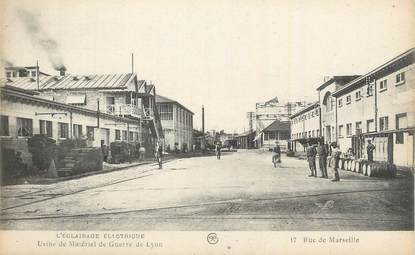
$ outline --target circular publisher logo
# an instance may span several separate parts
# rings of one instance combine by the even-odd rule
[[[207,239],[208,243],[213,245],[217,243],[218,243],[219,240],[217,234],[215,233],[210,233],[209,235],[208,233]]]

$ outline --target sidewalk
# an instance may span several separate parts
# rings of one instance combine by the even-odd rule
[[[17,180],[13,185],[30,184],[50,184],[63,181],[81,178],[83,177],[110,172],[123,170],[132,167],[151,164],[157,164],[155,158],[148,158],[143,161],[139,161],[138,159],[134,159],[131,163],[109,164],[110,163],[103,162],[103,169],[95,171],[88,172],[75,175],[55,178],[49,178],[42,176],[36,176],[22,177]],[[206,153],[198,152],[189,152],[185,154],[181,153],[175,154],[173,153],[164,155],[163,162],[169,162],[173,160],[183,158],[198,157],[211,156],[215,154],[211,152],[204,152]]]

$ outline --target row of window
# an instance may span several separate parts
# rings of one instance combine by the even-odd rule
[[[296,117],[295,118],[291,120],[291,124],[295,124],[301,122],[301,121],[313,118],[319,116],[319,108],[315,108],[317,109],[313,109],[313,110]]]
[[[264,135],[264,139],[265,141],[270,140],[278,140],[276,139],[283,140],[288,140],[289,138],[289,134],[287,133],[283,133],[279,132],[281,133],[273,132],[265,132]]]
[[[395,86],[399,86],[405,82],[405,72],[402,72],[395,75]],[[387,90],[388,86],[388,81],[389,80],[385,79],[379,82],[379,92],[383,92],[383,91]],[[373,84],[369,84],[367,88],[367,93],[366,91],[367,97],[374,95],[373,94]],[[355,101],[360,101],[362,97],[361,90],[359,90],[354,93]],[[352,100],[352,96],[351,94],[346,96],[346,104],[351,104]],[[338,107],[342,107],[343,105],[343,98],[339,98],[338,101]]]
[[[33,120],[26,118],[16,118],[17,136],[24,137],[29,137],[33,136]],[[52,122],[44,120],[39,120],[39,133],[47,136],[48,137],[53,137],[53,133]],[[10,136],[9,125],[9,120],[8,116],[0,115],[0,136]],[[57,137],[63,139],[69,138],[69,123],[58,122],[58,132]],[[80,138],[84,136],[83,130],[83,126],[78,124],[73,124],[72,132],[74,138]],[[121,140],[127,141],[127,131],[122,129],[122,139],[121,138],[121,130],[116,129],[115,132],[116,140]],[[86,126],[86,136],[88,140],[93,141],[94,139],[94,127]],[[130,131],[128,135],[129,141],[139,141],[139,133],[137,132]]]
[[[157,106],[161,120],[173,120],[173,105],[169,104],[159,104]],[[192,114],[178,107],[176,107],[176,111],[177,121],[186,125],[191,126],[193,125],[193,121]]]
[[[303,132],[292,134],[292,139],[310,138],[320,137],[320,130],[318,129],[316,130],[312,130],[304,132]]]
[[[338,133],[339,137],[343,137],[344,135],[348,136],[351,136],[359,132],[362,132],[362,122],[360,121],[355,123],[355,128],[354,130],[357,132],[353,132],[353,129],[352,123],[347,123],[346,126],[346,133],[344,134],[344,125],[339,125],[338,129]],[[407,118],[407,113],[396,114],[395,117],[396,129],[401,129],[406,128],[408,127]],[[385,131],[389,130],[389,118],[388,116],[384,116],[379,118],[379,131]],[[366,130],[367,132],[371,132],[375,131],[375,123],[374,119],[370,119],[366,121]]]

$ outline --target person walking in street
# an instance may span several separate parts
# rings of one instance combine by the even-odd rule
[[[221,146],[219,142],[217,142],[215,148],[217,159],[220,160],[221,154]]]
[[[333,173],[333,177],[332,181],[340,181],[339,173],[338,171],[340,155],[341,153],[336,143],[333,143],[332,146],[333,147],[332,152],[332,156],[334,160]]]
[[[156,148],[156,159],[158,163],[159,167],[159,169],[162,169],[162,161],[163,153],[163,149],[161,145],[157,143]]]
[[[375,145],[373,145],[371,140],[368,140],[368,144],[366,150],[367,148],[367,152],[368,160],[369,162],[373,162],[373,152],[375,149]]]
[[[274,165],[275,168],[277,164],[277,163],[281,163],[281,151],[280,147],[278,143],[278,142],[277,140],[276,145],[272,150],[272,162]]]
[[[317,177],[316,168],[316,156],[317,152],[315,147],[309,141],[307,148],[306,154],[307,156],[307,160],[309,164],[309,168],[311,172],[312,173],[308,176],[311,177]]]
[[[324,145],[323,141],[320,141],[318,146],[317,148],[317,152],[319,159],[319,166],[321,173],[321,177],[319,178],[328,178],[327,169],[327,157],[328,153],[325,144]]]

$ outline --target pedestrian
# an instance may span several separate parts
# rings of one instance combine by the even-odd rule
[[[276,145],[272,150],[272,162],[274,165],[275,168],[276,166],[277,163],[281,163],[281,151],[280,147],[278,143],[278,141],[276,141]]]
[[[328,178],[327,169],[327,158],[328,152],[326,148],[326,145],[322,142],[324,141],[320,141],[318,146],[317,148],[317,152],[319,159],[319,166],[321,173],[320,179],[321,178]]]
[[[144,146],[142,145],[140,145],[139,150],[139,158],[141,161],[145,160],[145,156],[146,150]]]
[[[162,162],[163,150],[161,144],[156,143],[158,144],[156,144],[155,152],[155,156],[159,166],[159,169],[162,169]]]
[[[332,152],[332,156],[334,160],[333,173],[333,177],[332,181],[340,181],[339,173],[338,171],[340,155],[341,153],[336,143],[333,143],[332,146],[333,147]]]
[[[307,148],[306,154],[307,156],[307,160],[309,164],[309,168],[311,172],[312,173],[308,176],[311,177],[317,177],[316,168],[316,156],[317,152],[315,147],[309,141]]]
[[[375,145],[373,145],[371,140],[368,140],[367,151],[368,160],[369,162],[373,162],[373,152],[375,149]]]
[[[220,160],[221,154],[221,146],[219,142],[217,142],[215,148],[217,159]]]

